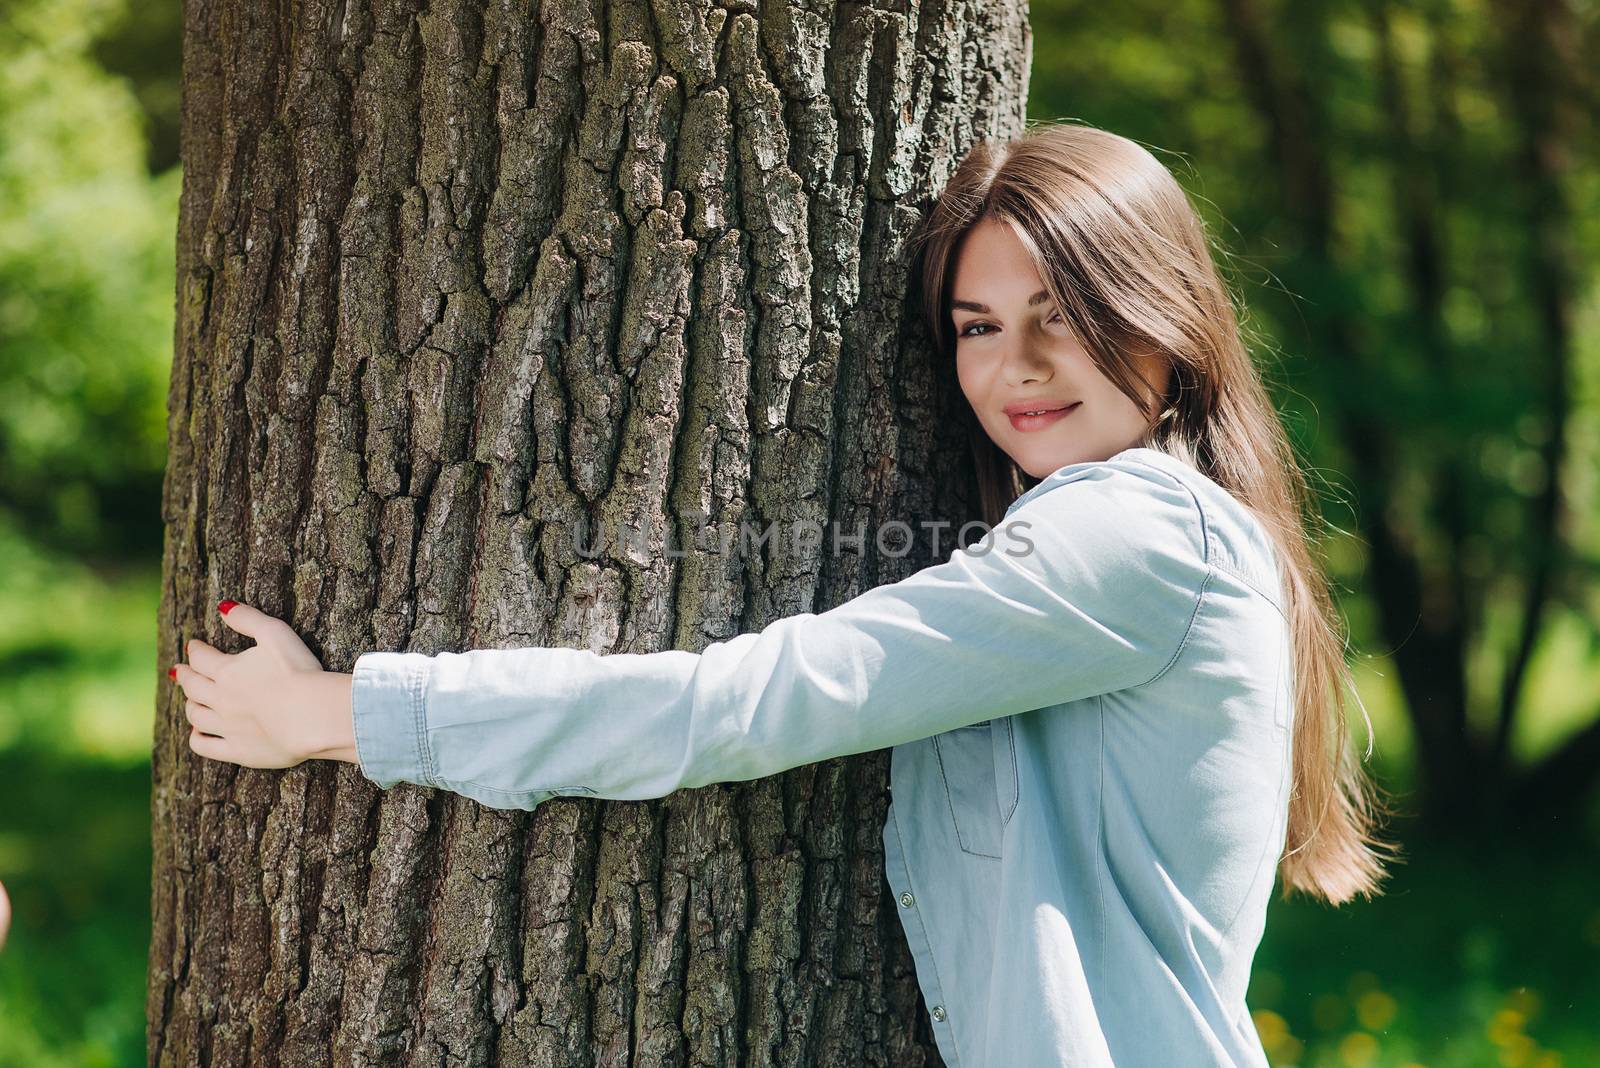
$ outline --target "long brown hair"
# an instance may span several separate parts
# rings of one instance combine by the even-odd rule
[[[1384,811],[1379,794],[1353,753],[1343,701],[1345,693],[1360,703],[1345,656],[1346,638],[1321,564],[1313,555],[1307,526],[1311,499],[1303,472],[1245,345],[1234,295],[1218,273],[1202,222],[1179,183],[1156,157],[1132,140],[1094,127],[1067,122],[1031,125],[1020,138],[976,145],[954,171],[915,241],[922,285],[922,312],[941,361],[953,362],[955,345],[949,289],[961,240],[983,218],[1010,223],[1065,318],[1101,372],[1144,409],[1150,421],[1140,444],[1182,459],[1223,487],[1258,517],[1278,548],[1295,667],[1295,724],[1286,846],[1278,868],[1286,895],[1295,889],[1337,904],[1376,891],[1395,849],[1375,836]],[[985,433],[973,415],[970,424],[981,506],[987,523],[998,524],[1007,505],[1034,482]],[[1158,412],[1140,399],[1148,393],[1130,356],[1155,353],[1173,367],[1170,389]]]

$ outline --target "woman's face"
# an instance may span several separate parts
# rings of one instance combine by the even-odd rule
[[[985,217],[968,232],[958,249],[951,293],[958,377],[963,392],[989,437],[1029,475],[1041,479],[1066,464],[1105,459],[1137,443],[1147,428],[1147,416],[1104,375],[1073,335],[1010,224]],[[1152,386],[1151,401],[1165,395],[1172,370],[1160,356],[1143,356],[1134,361],[1146,383]],[[1049,414],[1029,416],[1016,413],[1049,409]]]

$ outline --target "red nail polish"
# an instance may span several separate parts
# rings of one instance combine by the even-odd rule
[[[175,679],[176,677],[176,667],[169,667],[169,677]]]
[[[222,600],[218,606],[219,612],[225,615],[234,607],[239,603],[232,600]]]

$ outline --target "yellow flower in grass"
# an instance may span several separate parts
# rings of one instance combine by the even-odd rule
[[[1511,1008],[1502,1008],[1492,1015],[1486,1026],[1486,1038],[1496,1046],[1505,1047],[1524,1037],[1522,1031],[1526,1018],[1522,1012]]]
[[[1385,1030],[1395,1017],[1398,1007],[1395,998],[1381,990],[1373,989],[1361,994],[1356,1003],[1356,1016],[1362,1027],[1370,1031],[1381,1032]]]
[[[1510,1037],[1501,1047],[1499,1055],[1499,1063],[1507,1068],[1529,1068],[1533,1063],[1533,1059],[1538,1050],[1536,1042],[1528,1036],[1519,1034]]]
[[[1263,1044],[1270,1047],[1289,1035],[1288,1025],[1282,1016],[1270,1010],[1256,1010],[1251,1013],[1253,1021]]]
[[[1348,1068],[1368,1068],[1373,1065],[1380,1051],[1378,1042],[1374,1037],[1363,1032],[1353,1032],[1346,1035],[1339,1043],[1338,1054],[1341,1063]]]
[[[1297,1062],[1304,1050],[1304,1044],[1292,1035],[1286,1021],[1278,1014],[1269,1010],[1254,1010],[1251,1016],[1267,1053],[1274,1064],[1292,1064]]]

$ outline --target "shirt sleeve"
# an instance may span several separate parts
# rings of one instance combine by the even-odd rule
[[[1176,477],[1135,460],[1091,463],[1020,505],[984,540],[898,582],[875,587],[825,612],[795,614],[695,652],[601,653],[553,646],[430,654],[383,652],[362,653],[353,668],[352,707],[358,756],[363,774],[384,788],[403,781],[448,789],[497,808],[531,808],[553,796],[577,794],[629,800],[659,798],[681,788],[758,778],[828,758],[885,748],[967,725],[1148,683],[1174,661],[1197,610],[1206,572],[1203,515],[1189,490]]]

